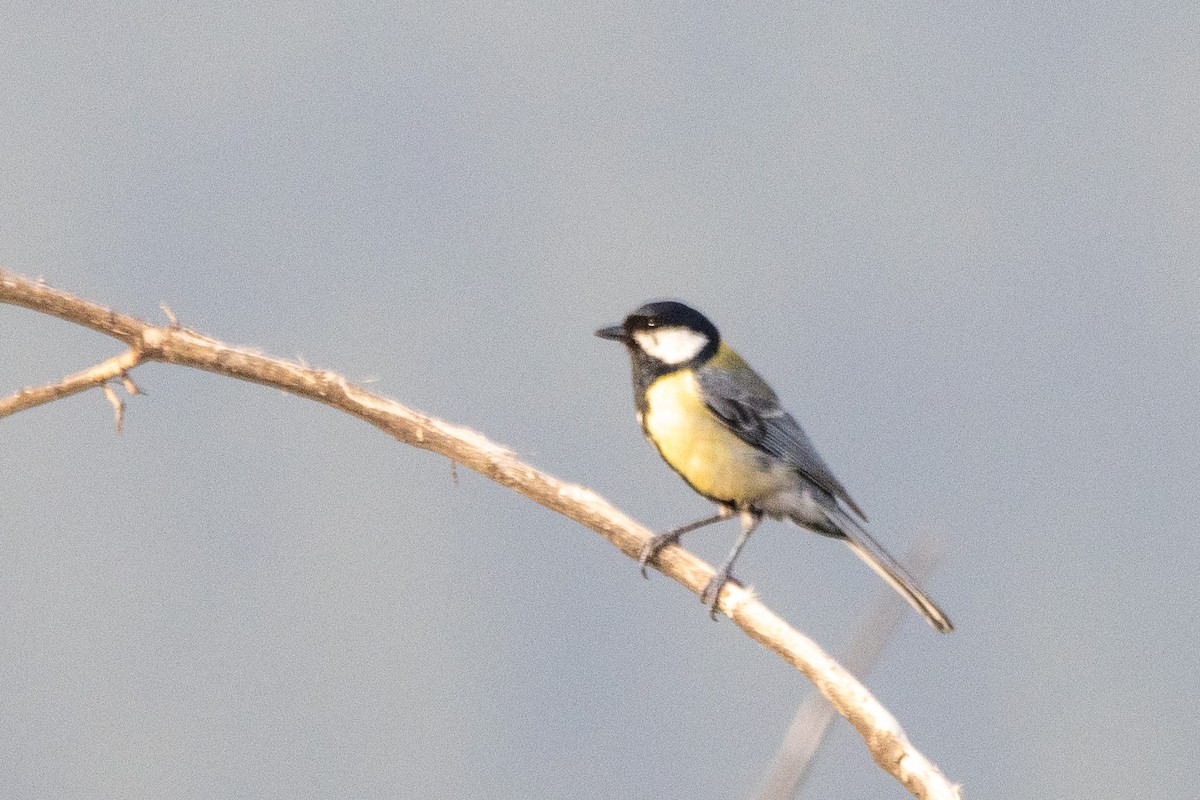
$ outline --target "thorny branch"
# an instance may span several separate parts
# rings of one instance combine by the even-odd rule
[[[0,302],[21,306],[89,328],[124,342],[129,351],[51,386],[22,390],[0,401],[0,418],[118,379],[142,362],[154,361],[190,367],[281,389],[331,406],[362,419],[404,443],[436,452],[596,531],[635,561],[651,533],[586,487],[565,483],[518,460],[511,452],[474,431],[424,415],[387,398],[365,391],[334,372],[314,369],[226,344],[178,325],[158,326],[0,269]],[[858,681],[813,642],[787,624],[742,587],[730,583],[721,594],[719,609],[752,638],[801,671],[862,736],[875,761],[918,798],[958,799],[958,789],[909,742],[896,719]],[[661,552],[654,566],[699,596],[714,571],[711,566],[674,545]]]

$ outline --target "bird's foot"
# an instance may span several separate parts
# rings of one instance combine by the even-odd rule
[[[701,602],[708,606],[711,620],[716,621],[717,617],[717,607],[721,591],[728,582],[740,586],[740,582],[734,577],[728,569],[721,569],[708,582],[701,595]]]
[[[660,551],[667,546],[678,542],[681,534],[678,530],[657,535],[651,538],[643,547],[640,554],[639,561],[643,578],[648,578],[647,567],[649,563],[655,559]]]

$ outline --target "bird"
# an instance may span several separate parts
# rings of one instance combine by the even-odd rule
[[[952,622],[866,529],[867,517],[817,451],[807,434],[783,407],[774,391],[721,337],[716,326],[703,314],[682,302],[667,300],[646,303],[629,314],[621,324],[598,329],[595,336],[624,344],[630,357],[635,408],[643,433],[665,461],[692,489],[718,506],[716,514],[652,537],[639,553],[642,575],[664,547],[677,543],[683,534],[737,516],[742,529],[727,559],[700,595],[715,620],[720,591],[732,580],[733,565],[764,517],[787,520],[818,534],[843,541],[941,633],[953,630]]]

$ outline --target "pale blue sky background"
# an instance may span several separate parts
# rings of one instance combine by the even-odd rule
[[[336,370],[417,408],[475,428],[558,476],[590,485],[654,529],[709,512],[642,441],[633,418],[624,353],[590,334],[649,298],[681,297],[705,311],[786,400],[895,552],[926,530],[943,537],[947,555],[928,588],[961,628],[943,638],[910,614],[868,682],[921,748],[973,797],[1184,797],[1200,795],[1192,738],[1200,597],[1196,584],[1200,279],[1200,7],[1193,3],[768,3],[736,8],[689,4],[295,4],[29,4],[6,9],[0,39],[0,265],[150,319],[165,301],[185,324],[220,338]],[[264,388],[151,364],[118,439],[104,397],[94,392],[0,421],[0,794],[15,797],[729,798],[752,794],[808,685],[786,666],[660,575],[650,580],[597,536],[470,473],[389,440],[358,421]],[[775,609],[837,654],[881,585],[845,548],[780,524],[766,524],[747,550],[739,573]],[[23,310],[0,306],[0,393],[52,380],[119,352],[116,343]],[[813,772],[807,797],[904,797],[843,725]],[[702,556],[720,559],[735,534],[731,525],[690,541]]]

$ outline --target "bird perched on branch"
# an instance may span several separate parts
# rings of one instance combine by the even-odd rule
[[[867,518],[823,460],[802,428],[781,406],[773,390],[720,338],[717,328],[701,313],[677,301],[650,302],[630,314],[622,324],[595,331],[598,337],[624,343],[630,355],[637,416],[645,434],[663,458],[695,491],[719,505],[718,514],[655,536],[641,552],[642,572],[665,546],[676,543],[683,534],[736,515],[741,519],[741,532],[727,560],[707,585],[701,596],[714,619],[720,591],[731,578],[733,564],[764,516],[788,520],[815,533],[842,540],[942,633],[954,629],[950,621],[863,526]]]

